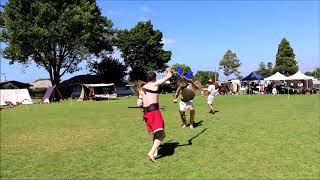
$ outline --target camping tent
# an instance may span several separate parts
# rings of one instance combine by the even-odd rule
[[[82,101],[86,99],[88,99],[88,91],[85,90],[86,87],[87,89],[91,87],[95,91],[94,89],[100,88],[110,87],[114,87],[114,83],[112,83],[106,84],[102,83],[100,84],[82,84],[82,88],[80,96],[78,100],[78,101]],[[102,92],[96,91],[99,93],[94,93],[94,98],[105,99],[115,99],[117,98],[117,94],[113,93],[105,92],[105,91],[103,88]]]
[[[52,86],[48,87],[42,99],[42,102],[47,103],[54,101],[58,101],[62,99],[63,101],[63,98],[61,94],[57,88],[55,87],[57,86]]]
[[[33,102],[31,98],[28,90],[26,89],[2,89],[0,90],[1,102],[1,106],[6,105],[6,102],[10,102],[14,105],[17,105],[17,103],[26,104],[33,104]]]
[[[241,81],[251,81],[258,80],[262,80],[265,78],[259,74],[255,71],[252,72],[247,76],[241,79]]]
[[[263,80],[270,81],[280,81],[285,80],[288,78],[282,74],[278,72],[277,72],[271,76],[268,77]]]

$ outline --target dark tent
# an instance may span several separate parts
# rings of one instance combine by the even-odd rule
[[[258,80],[262,80],[265,78],[259,74],[255,71],[252,72],[247,76],[241,79],[241,81],[251,81]]]
[[[61,94],[57,88],[55,87],[57,86],[51,86],[49,87],[48,87],[42,99],[42,102],[47,103],[55,101],[59,101],[64,99],[63,98]]]

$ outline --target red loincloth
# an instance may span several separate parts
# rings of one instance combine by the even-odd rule
[[[145,125],[146,125],[148,132],[152,132],[154,133],[160,130],[163,130],[164,128],[164,121],[161,114],[160,110],[159,109],[154,111],[148,112],[144,112]]]

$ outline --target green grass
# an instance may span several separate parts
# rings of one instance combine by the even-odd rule
[[[1,111],[1,179],[82,179],[86,178],[97,179],[254,179],[320,179],[320,173],[320,95],[294,95],[289,98],[285,95],[273,96],[269,95],[259,96],[236,96],[217,96],[215,100],[215,106],[218,111],[215,115],[209,115],[205,97],[197,96],[194,102],[196,109],[196,116],[195,121],[200,125],[193,129],[182,129],[178,113],[178,104],[172,103],[172,95],[160,95],[160,104],[166,108],[162,113],[165,120],[166,137],[162,151],[167,155],[159,159],[159,163],[151,163],[147,158],[146,154],[151,146],[151,136],[146,132],[140,109],[130,109],[126,107],[135,105],[136,97],[124,98],[114,101],[84,102],[69,101],[58,104],[22,106]],[[187,145],[189,138],[193,138],[191,145]]]

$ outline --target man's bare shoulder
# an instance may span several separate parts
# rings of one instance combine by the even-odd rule
[[[154,91],[158,90],[158,85],[157,84],[153,82],[150,82],[148,83],[142,87],[149,90],[154,90]]]

